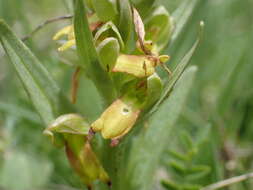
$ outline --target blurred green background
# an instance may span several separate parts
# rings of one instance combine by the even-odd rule
[[[169,189],[168,183],[178,184],[207,185],[226,178],[250,172],[253,166],[253,150],[252,146],[253,132],[253,54],[251,49],[253,42],[253,0],[202,0],[198,5],[175,45],[169,52],[172,58],[169,67],[173,68],[189,48],[196,38],[197,25],[200,20],[205,20],[205,32],[201,43],[192,59],[191,64],[199,67],[196,79],[184,110],[171,135],[172,141],[168,146],[168,150],[161,159],[161,168],[157,172],[157,189],[160,189],[159,182],[164,179],[163,184]],[[33,189],[39,190],[50,189],[70,190],[74,188],[78,189],[85,188],[70,168],[62,150],[56,150],[42,133],[45,127],[41,123],[39,117],[32,107],[26,94],[12,66],[0,47],[0,189],[12,190]],[[0,15],[13,29],[19,37],[23,37],[34,29],[39,24],[48,19],[59,16],[69,14],[71,9],[70,1],[64,0],[25,1],[15,0],[0,0]],[[63,26],[71,22],[66,20],[46,26],[26,42],[35,54],[53,75],[67,95],[69,95],[71,75],[75,69],[68,65],[72,56],[67,54],[59,55],[56,50],[58,45],[52,41],[53,34]],[[99,107],[100,103],[93,85],[87,79],[82,78],[79,96],[79,104],[80,112],[92,118],[96,115],[96,109],[92,110],[94,106]],[[172,13],[180,3],[188,0],[158,0]],[[253,181],[249,180],[232,186],[226,189],[237,190],[248,190],[253,189]],[[191,168],[199,174],[194,176],[194,172],[188,172],[183,168]],[[87,110],[81,110],[84,105],[91,108]],[[84,94],[88,95],[89,99],[81,99]],[[183,157],[188,160],[182,163]]]

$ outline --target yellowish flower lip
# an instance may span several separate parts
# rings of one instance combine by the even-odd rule
[[[91,125],[92,131],[96,132],[101,131],[102,137],[106,139],[113,139],[113,140],[122,138],[125,135],[129,132],[134,125],[141,111],[133,106],[128,104],[121,99],[117,99],[109,106],[95,122]]]

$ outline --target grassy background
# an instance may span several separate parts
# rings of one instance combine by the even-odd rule
[[[201,20],[205,21],[205,31],[203,40],[190,63],[199,67],[198,73],[187,104],[177,124],[172,133],[172,143],[168,145],[168,150],[161,159],[162,163],[161,168],[157,173],[158,179],[169,179],[176,184],[206,185],[229,177],[246,173],[252,170],[253,97],[253,67],[252,62],[253,56],[251,49],[253,38],[253,21],[253,0],[231,0],[227,1],[213,0],[205,0],[200,3],[176,44],[176,52],[170,52],[171,57],[175,57],[170,63],[172,69],[178,60],[191,45],[196,36],[197,23]],[[34,111],[22,86],[15,73],[14,69],[9,62],[0,48],[0,187],[7,189],[62,189],[83,188],[78,179],[69,167],[66,159],[62,151],[54,149],[48,140],[42,134],[43,127],[38,116]],[[0,16],[12,27],[19,37],[23,37],[40,23],[50,18],[68,14],[70,8],[67,0],[49,1],[51,0],[38,1],[0,0]],[[71,54],[59,55],[56,51],[57,44],[51,40],[54,33],[69,22],[63,21],[45,27],[30,39],[27,44],[58,81],[60,85],[68,95],[70,88],[70,81],[73,68],[68,65],[72,60]],[[84,78],[81,83],[81,90],[79,96],[79,107],[85,106],[91,109],[79,111],[93,119],[100,105],[94,86]],[[182,165],[187,168],[191,166],[207,166],[202,175],[191,177],[194,172],[188,172],[182,169]],[[183,0],[160,0],[172,13]],[[249,181],[232,186],[228,189],[235,190],[248,190],[253,188],[252,182]],[[187,156],[188,162],[180,160],[176,153]],[[82,99],[84,94],[90,98]],[[95,105],[97,109],[92,109]]]

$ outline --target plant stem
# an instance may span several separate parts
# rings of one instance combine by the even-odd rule
[[[253,178],[253,172],[251,173],[250,173],[239,176],[234,177],[221,181],[220,182],[209,185],[199,190],[213,190],[222,188],[233,184],[238,183],[245,180],[252,178]]]
[[[73,15],[63,15],[65,16],[61,16],[49,19],[40,24],[30,33],[22,38],[22,41],[26,41],[27,40],[31,37],[41,29],[45,26],[51,23],[56,22],[62,20],[70,19],[73,18]]]

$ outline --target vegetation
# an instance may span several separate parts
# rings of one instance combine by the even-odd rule
[[[252,179],[252,116],[253,112],[252,85],[253,75],[251,45],[253,40],[252,29],[252,0],[233,0],[227,1],[207,0],[80,0],[36,1],[0,0],[0,40],[1,44],[0,57],[0,189],[9,190],[35,189],[64,190],[82,189],[107,190],[147,190],[151,189],[184,190],[248,190],[253,188]]]

